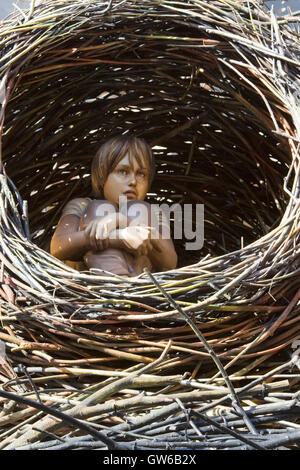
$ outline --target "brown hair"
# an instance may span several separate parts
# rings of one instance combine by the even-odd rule
[[[99,197],[103,196],[103,187],[108,175],[112,172],[119,162],[126,154],[128,152],[130,162],[134,158],[137,160],[138,164],[142,166],[146,164],[150,170],[150,179],[149,188],[153,180],[155,173],[155,163],[151,148],[144,139],[132,136],[121,135],[110,139],[103,144],[102,144],[93,159],[91,169],[91,182],[94,196]]]

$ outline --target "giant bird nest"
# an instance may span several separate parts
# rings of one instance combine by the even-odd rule
[[[1,26],[1,194],[1,257],[0,401],[0,448],[167,448],[269,448],[292,447],[300,440],[298,387],[299,381],[300,299],[299,234],[299,156],[300,120],[299,116],[300,52],[296,15],[277,18],[251,1],[154,0],[113,2],[56,0],[49,2],[32,2],[28,9],[11,15]],[[126,278],[74,270],[49,255],[49,241],[66,202],[75,196],[90,196],[90,161],[101,144],[110,137],[127,132],[145,138],[151,145],[157,161],[157,174],[147,200],[153,203],[205,204],[204,248],[192,252],[185,249],[186,240],[174,240],[180,261],[176,270]],[[50,418],[56,412],[59,420]]]

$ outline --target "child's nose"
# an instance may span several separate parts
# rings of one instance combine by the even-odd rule
[[[134,172],[131,172],[129,176],[129,183],[132,184],[136,184],[136,176]]]

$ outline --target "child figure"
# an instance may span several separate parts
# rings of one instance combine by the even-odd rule
[[[74,199],[66,205],[51,241],[50,251],[52,255],[62,260],[83,261],[88,268],[108,271],[123,276],[138,276],[146,266],[151,271],[162,271],[175,268],[177,263],[177,256],[170,236],[162,236],[158,220],[151,220],[153,214],[150,204],[143,202],[154,176],[155,166],[151,149],[143,139],[127,136],[120,136],[111,139],[102,145],[93,159],[91,173],[93,192],[97,199],[81,198]]]

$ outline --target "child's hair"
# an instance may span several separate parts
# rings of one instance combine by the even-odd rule
[[[155,163],[151,148],[143,138],[139,138],[134,136],[120,135],[121,136],[114,137],[102,144],[93,159],[91,170],[91,182],[94,196],[99,197],[103,196],[103,186],[108,176],[127,153],[129,154],[129,161],[136,159],[139,165],[149,167],[150,171],[149,188],[155,175]]]

